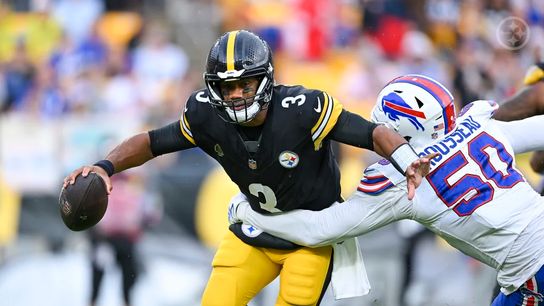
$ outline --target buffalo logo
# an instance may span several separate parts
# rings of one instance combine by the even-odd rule
[[[283,151],[279,156],[279,162],[282,166],[286,168],[291,169],[297,166],[299,162],[299,158],[297,154],[293,152],[289,151]]]
[[[406,118],[411,123],[415,126],[417,130],[421,129],[423,132],[425,129],[419,121],[418,118],[423,119],[427,119],[424,113],[420,111],[415,110],[408,105],[402,98],[395,93],[391,93],[386,96],[382,98],[382,107],[384,112],[388,118],[394,121],[398,121],[402,117]]]

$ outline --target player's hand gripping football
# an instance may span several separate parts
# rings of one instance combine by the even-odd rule
[[[430,169],[430,164],[431,160],[439,155],[438,153],[432,153],[418,159],[411,163],[411,164],[406,170],[406,175],[408,191],[408,199],[411,200],[415,197],[415,190],[421,183],[423,178],[429,173]]]
[[[112,184],[110,178],[104,169],[97,166],[91,165],[89,166],[83,166],[75,170],[67,176],[65,178],[63,184],[63,188],[66,188],[70,184],[74,184],[75,180],[78,175],[83,175],[81,176],[86,177],[90,172],[94,172],[98,174],[103,180],[105,184],[108,195],[111,193],[112,188]]]

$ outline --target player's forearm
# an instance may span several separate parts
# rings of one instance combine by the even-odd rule
[[[374,151],[385,158],[389,158],[396,148],[403,144],[408,143],[405,139],[397,133],[383,125],[380,125],[374,129],[373,134]]]
[[[111,161],[114,166],[115,172],[116,173],[123,171],[127,169],[139,166],[153,158],[153,154],[151,153],[149,136],[147,132],[145,133],[138,134],[127,139],[112,150],[106,157],[107,160]]]
[[[493,117],[498,120],[505,121],[510,121],[523,119],[535,115],[544,114],[544,83],[537,83],[523,89],[510,98],[501,103],[499,109],[495,112]]]
[[[334,242],[338,236],[345,231],[336,227],[332,231],[326,224],[331,224],[343,225],[346,223],[339,223],[335,215],[327,215],[324,219],[330,219],[325,225],[320,223],[323,218],[317,213],[323,213],[305,210],[296,210],[281,214],[272,216],[262,215],[248,208],[243,219],[245,224],[251,224],[264,231],[275,236],[285,239],[297,244],[312,247],[317,247],[330,244]]]
[[[247,206],[244,211],[238,212],[238,216],[247,224],[251,224],[275,236],[280,237],[298,244],[313,247],[317,247],[327,245],[353,237],[359,236],[383,226],[401,218],[407,218],[405,214],[401,215],[397,210],[390,206],[390,202],[381,197],[363,197],[355,196],[342,203],[338,204],[321,211],[296,210],[273,216],[262,215],[252,210]],[[396,196],[392,194],[384,197]]]
[[[539,150],[544,150],[544,133],[540,132],[544,130],[544,115],[539,115],[520,120],[509,122],[496,121],[497,126],[499,127],[507,138],[513,149],[516,154]]]
[[[419,159],[419,157],[412,147],[408,143],[404,138],[397,133],[383,125],[381,125],[373,130],[374,151],[389,160],[399,172],[405,174],[407,170],[413,162]]]

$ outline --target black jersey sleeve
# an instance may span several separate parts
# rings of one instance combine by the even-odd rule
[[[187,149],[195,147],[195,144],[185,137],[182,132],[182,124],[180,120],[177,121],[158,129],[152,130],[148,132],[150,139],[151,153],[155,156]]]
[[[371,150],[373,150],[373,137],[372,135],[374,130],[377,126],[377,124],[371,122],[356,114],[350,112],[346,110],[343,110],[339,116],[336,124],[329,134],[329,138],[337,141],[343,143]]]

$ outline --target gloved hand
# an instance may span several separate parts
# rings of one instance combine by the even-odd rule
[[[228,211],[228,218],[229,224],[231,224],[240,223],[244,221],[242,220],[238,217],[237,212],[242,210],[241,208],[245,209],[250,206],[244,195],[240,193],[232,198],[229,204]]]

